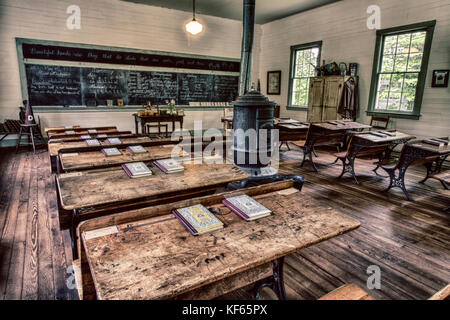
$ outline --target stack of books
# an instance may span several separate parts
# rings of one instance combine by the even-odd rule
[[[91,146],[95,146],[100,145],[100,142],[96,139],[87,139],[85,140],[87,145]]]
[[[199,235],[217,230],[223,228],[223,223],[216,217],[206,208],[202,204],[192,206],[173,210],[172,212],[188,230],[192,235]]]
[[[70,135],[75,134],[75,131],[71,130],[67,131],[65,131],[65,134]]]
[[[120,144],[122,143],[120,139],[118,138],[107,138],[105,141],[110,144]]]
[[[144,153],[148,152],[147,151],[142,145],[137,145],[133,146],[128,146],[126,149],[133,154]]]
[[[449,141],[447,140],[442,139],[438,138],[432,138],[428,139],[424,139],[423,141],[424,143],[436,146],[441,147],[445,146],[449,144]]]
[[[104,155],[108,157],[111,156],[115,156],[123,154],[117,149],[119,148],[103,148],[101,151]]]
[[[152,171],[142,162],[133,162],[135,163],[130,163],[122,164],[122,167],[127,174],[130,178],[136,178],[141,177],[148,176],[152,175]]]
[[[222,203],[246,221],[250,221],[265,217],[270,215],[271,211],[252,198],[247,195],[241,195],[222,200]]]
[[[81,137],[80,135],[81,139],[91,139],[91,136],[89,135],[81,135]]]
[[[155,165],[162,171],[167,174],[168,173],[173,173],[180,172],[184,171],[184,167],[177,161],[173,159],[169,158],[167,159],[163,159],[155,161],[154,162]]]
[[[97,131],[96,129],[88,129],[88,133],[90,134],[94,134],[98,132]]]

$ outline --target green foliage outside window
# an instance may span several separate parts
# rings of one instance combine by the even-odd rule
[[[301,107],[306,108],[308,104],[310,81],[310,77],[315,77],[315,68],[320,64],[320,52],[321,42],[314,43],[296,46],[291,47],[291,68],[290,79],[289,102],[289,106]]]

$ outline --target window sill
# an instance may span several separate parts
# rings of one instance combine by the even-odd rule
[[[288,110],[303,111],[307,111],[308,109],[308,107],[292,106],[286,106],[287,111]]]
[[[414,120],[419,120],[421,116],[420,114],[403,113],[387,112],[370,111],[366,111],[366,114],[370,116],[379,116],[393,118],[407,119]]]

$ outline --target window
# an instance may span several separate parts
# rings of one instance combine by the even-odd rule
[[[368,113],[374,115],[387,115],[393,117],[413,118],[417,120],[420,116],[420,110],[424,88],[431,42],[435,21],[427,22],[403,27],[381,30],[377,31],[377,36]]]
[[[294,46],[291,47],[290,80],[289,86],[288,109],[302,109],[307,108],[308,102],[310,78],[315,76],[315,67],[320,66],[320,58],[322,41]]]

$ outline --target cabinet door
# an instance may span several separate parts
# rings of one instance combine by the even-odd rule
[[[307,122],[320,122],[322,118],[323,101],[324,79],[323,77],[316,77],[310,79],[310,85],[308,103],[308,109]]]
[[[337,111],[341,98],[343,88],[344,78],[340,76],[331,76],[326,78],[324,86],[324,94],[323,105],[324,107],[322,115],[322,121],[329,120],[334,120],[338,119],[338,115]]]

